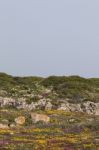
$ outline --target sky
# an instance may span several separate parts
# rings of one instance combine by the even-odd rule
[[[0,3],[0,72],[4,72],[16,76],[35,76],[35,75],[39,76],[62,75],[77,75],[85,77],[99,77],[99,0],[1,0]]]

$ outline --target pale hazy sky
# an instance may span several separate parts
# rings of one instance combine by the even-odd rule
[[[0,72],[5,72],[9,74],[16,75],[36,75],[40,76],[59,75],[78,75],[86,77],[99,77],[99,0],[0,0]]]

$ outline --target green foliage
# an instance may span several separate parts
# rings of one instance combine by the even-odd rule
[[[99,80],[99,79],[95,80],[94,78],[94,80],[90,79],[86,79],[78,76],[70,76],[68,77],[64,76],[58,77],[60,76],[52,76],[47,78],[42,81],[42,85],[46,87],[53,87],[53,91],[54,91],[58,94],[59,98],[69,98],[76,103],[81,101],[78,100],[86,99],[90,98],[88,94],[88,92],[93,92],[91,93],[97,92],[97,87]],[[98,92],[99,94],[99,91]]]
[[[92,101],[97,102],[99,101],[99,78],[87,79],[77,76],[68,76],[70,77],[64,76],[51,76],[47,78],[37,77],[15,77],[8,75],[4,73],[0,73],[0,90],[4,90],[7,92],[7,96],[12,97],[10,96],[17,97],[22,97],[27,94],[40,95],[43,93],[46,88],[48,89],[52,89],[50,94],[49,92],[48,97],[50,98],[51,96],[53,100],[54,97],[59,98],[67,98],[71,99],[71,102],[78,103],[82,101],[83,100],[88,100]],[[30,97],[28,102],[36,101],[37,99],[34,98],[34,99]],[[52,93],[56,93],[56,96],[53,97],[54,94]]]
[[[14,79],[19,86],[20,84],[23,85],[21,84],[26,85],[31,85],[35,83],[39,83],[43,78],[39,77],[14,77]]]

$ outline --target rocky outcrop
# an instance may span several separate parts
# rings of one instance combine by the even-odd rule
[[[60,107],[59,106],[58,110],[65,110],[65,111],[69,112],[72,111],[70,112],[76,111],[74,112],[82,111],[80,104],[76,104],[75,106],[75,104],[71,104],[67,102],[66,103],[62,103]]]
[[[46,99],[44,98],[41,99],[36,102],[30,102],[32,103],[28,104],[25,98],[18,98],[17,100],[12,98],[6,98],[0,97],[0,107],[2,107],[2,108],[6,106],[13,106],[17,108],[18,109],[23,109],[31,111],[34,110],[40,110],[38,109],[45,110],[50,110],[54,108],[58,110],[63,110],[69,112],[83,112],[91,115],[91,114],[95,115],[99,115],[99,103],[95,103],[90,101],[83,102],[78,104],[69,103],[68,100],[57,100],[57,106],[53,106],[56,104],[53,104],[53,101],[55,101],[47,98]]]
[[[47,110],[51,110],[52,109],[52,105],[50,101],[50,99],[41,99],[37,102],[31,102],[31,104],[27,104],[26,101],[22,101],[24,102],[17,106],[18,109],[25,109],[30,111],[39,109],[43,109],[42,108]]]
[[[83,112],[86,112],[88,114],[95,114],[96,112],[96,104],[92,102],[88,101],[88,102],[82,104],[82,108]]]
[[[64,110],[68,112],[71,112],[69,111],[74,112],[84,112],[85,114],[85,112],[90,115],[99,115],[99,103],[96,103],[88,101],[80,104],[73,104],[66,102],[68,103],[62,103],[60,107],[59,106],[58,110]]]

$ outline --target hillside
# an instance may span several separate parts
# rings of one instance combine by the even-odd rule
[[[99,79],[94,78],[92,79],[87,79],[77,76],[68,76],[70,77],[62,76],[51,76],[47,78],[37,77],[15,77],[8,75],[4,73],[0,73],[0,90],[2,90],[8,94],[7,96],[15,96],[16,93],[19,97],[21,92],[21,95],[23,90],[24,90],[23,96],[28,92],[34,93],[32,92],[37,92],[37,94],[40,94],[40,92],[45,92],[44,91],[44,89],[51,89],[52,94],[54,91],[57,95],[57,98],[67,98],[74,99],[74,100],[73,104],[75,102],[75,98],[79,102],[80,98],[84,100],[85,99],[89,99],[96,102],[98,101],[99,93]],[[43,88],[43,91],[42,90]],[[49,95],[50,97],[50,94]]]
[[[37,96],[39,95],[43,95],[43,97],[45,93],[46,98],[51,98],[55,100],[60,99],[64,99],[68,98],[69,100],[69,102],[75,103],[79,103],[83,101],[88,101],[99,102],[99,79],[94,78],[92,79],[87,79],[77,76],[68,76],[70,77],[62,76],[51,76],[47,78],[37,77],[15,77],[8,75],[4,73],[0,73],[0,96],[9,97],[26,97],[28,101],[28,96],[30,99],[32,94]]]
[[[15,77],[8,75],[4,73],[0,73],[0,149],[3,150],[20,150],[18,149],[25,150],[99,150],[99,78],[86,79],[78,76],[51,76],[47,78],[37,77]]]

